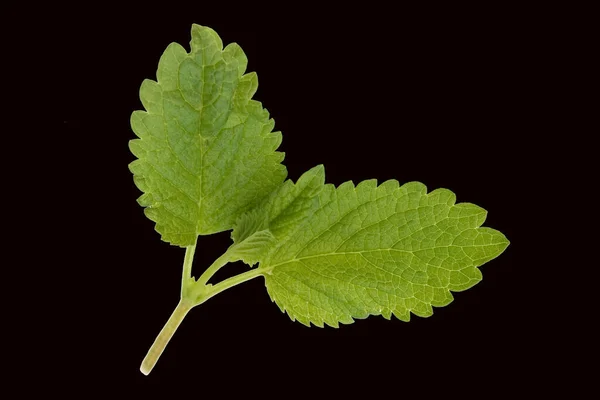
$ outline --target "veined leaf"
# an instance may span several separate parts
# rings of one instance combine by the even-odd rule
[[[272,132],[274,122],[260,103],[251,99],[258,87],[256,73],[244,74],[247,64],[247,59],[240,47],[233,42],[224,49],[220,37],[210,28],[192,25],[191,52],[187,53],[183,47],[176,43],[169,44],[160,60],[157,73],[158,82],[145,79],[140,90],[140,97],[146,111],[135,111],[131,117],[131,127],[139,138],[130,141],[130,150],[139,158],[130,164],[136,186],[145,193],[137,200],[145,209],[145,214],[156,223],[156,228],[163,240],[175,245],[185,246],[194,244],[198,235],[205,235],[231,229],[240,215],[254,206],[285,179],[287,169],[281,164],[284,154],[276,151],[282,140],[280,132]]]
[[[255,220],[262,231],[268,230],[274,237],[273,241],[261,244],[260,269],[265,270],[266,286],[271,297],[291,318],[305,324],[338,326],[338,322],[351,323],[356,318],[365,318],[369,315],[382,315],[388,319],[393,315],[407,322],[411,313],[424,317],[432,315],[432,306],[445,306],[453,300],[451,291],[461,291],[471,287],[482,279],[478,267],[502,253],[509,243],[503,234],[491,228],[481,227],[487,211],[471,203],[455,203],[455,195],[447,189],[438,189],[428,193],[425,186],[417,181],[400,185],[396,180],[390,180],[378,185],[376,180],[367,180],[356,185],[349,181],[336,188],[330,184],[324,185],[324,168],[320,166],[307,172],[294,184],[288,180],[245,218]],[[253,225],[246,220],[244,227]]]

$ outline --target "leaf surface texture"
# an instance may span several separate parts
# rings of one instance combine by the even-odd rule
[[[210,28],[193,25],[190,53],[177,43],[170,44],[160,59],[157,74],[157,81],[144,80],[139,95],[146,111],[135,111],[131,117],[131,125],[138,138],[130,141],[130,148],[137,159],[130,164],[136,185],[144,193],[138,200],[164,240],[174,245],[185,246],[194,244],[198,235],[205,235],[231,229],[239,216],[256,205],[285,179],[287,172],[281,163],[284,154],[276,151],[282,141],[281,132],[273,132],[274,122],[260,103],[251,99],[258,87],[256,73],[246,73],[247,58],[239,46],[233,43],[224,48],[220,37]]]
[[[481,227],[488,213],[482,208],[470,203],[455,203],[456,197],[450,190],[438,189],[427,193],[426,187],[417,181],[401,185],[393,179],[378,185],[376,180],[363,181],[357,185],[347,182],[337,187],[324,183],[324,169],[320,165],[305,173],[295,184],[288,180],[256,209],[240,218],[232,236],[240,244],[252,236],[252,227],[258,232],[269,232],[274,239],[259,243],[259,256],[260,267],[269,271],[265,275],[266,285],[271,298],[294,320],[309,325],[337,327],[339,323],[351,323],[356,318],[365,318],[370,315],[381,315],[388,319],[393,315],[407,322],[411,313],[424,317],[432,315],[432,306],[445,306],[453,300],[451,291],[461,291],[470,288],[481,280],[480,266],[501,254],[510,243],[503,234],[491,228]]]

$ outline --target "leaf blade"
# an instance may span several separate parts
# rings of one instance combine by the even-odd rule
[[[356,185],[349,181],[336,188],[320,183],[320,189],[296,202],[294,208],[287,212],[289,205],[276,207],[277,193],[270,196],[255,214],[255,218],[264,218],[267,222],[261,224],[261,229],[270,229],[277,241],[260,260],[260,267],[270,272],[265,275],[267,289],[273,301],[294,320],[309,325],[337,327],[339,323],[346,323],[372,315],[381,315],[389,319],[392,315],[407,322],[411,313],[423,317],[433,315],[432,306],[444,306],[452,301],[452,291],[466,290],[481,280],[480,266],[501,254],[509,244],[504,234],[490,228],[480,228],[487,214],[484,209],[469,203],[455,204],[456,197],[450,190],[440,189],[427,193],[426,187],[418,182],[410,182],[400,186],[396,180],[387,181],[378,186],[374,179]],[[304,176],[294,185],[286,182],[288,193],[302,193]],[[314,169],[304,175],[315,175]],[[275,208],[277,217],[273,218]]]
[[[281,142],[281,132],[273,132],[274,123],[260,103],[251,99],[257,89],[256,73],[244,74],[248,60],[239,45],[231,44],[224,49],[220,38],[212,29],[193,24],[192,29],[191,51],[187,53],[183,47],[175,43],[170,44],[161,57],[157,72],[157,81],[145,80],[140,87],[140,97],[145,110],[132,112],[131,127],[137,137],[130,142],[130,149],[137,159],[130,164],[135,183],[143,193],[138,202],[145,208],[145,214],[156,223],[156,228],[163,240],[182,247],[195,243],[197,236],[219,232],[232,228],[239,215],[250,209],[282,182],[288,172],[281,163],[284,154],[276,151]]]

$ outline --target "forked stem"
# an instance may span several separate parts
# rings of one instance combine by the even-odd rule
[[[256,268],[251,270],[227,279],[215,285],[207,285],[208,280],[223,266],[228,263],[229,257],[227,253],[220,257],[204,272],[197,282],[191,276],[191,270],[195,248],[195,244],[187,247],[183,266],[181,300],[157,337],[148,352],[141,365],[140,370],[144,375],[148,375],[153,368],[173,335],[191,308],[204,302],[219,293],[232,287],[268,272],[264,269]]]

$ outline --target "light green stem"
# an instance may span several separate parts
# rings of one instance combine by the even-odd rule
[[[167,322],[155,340],[148,352],[141,365],[140,370],[144,375],[148,375],[155,365],[166,346],[186,315],[193,306],[188,302],[182,299],[175,309]]]
[[[202,300],[199,304],[204,302],[214,296],[232,287],[262,275],[266,273],[265,269],[256,268],[251,270],[237,275],[227,279],[207,289],[206,294],[202,296]]]
[[[182,273],[181,294],[181,298],[185,297],[188,291],[189,286],[194,282],[191,274],[194,255],[196,247],[195,243],[192,245],[186,247],[186,251],[184,259],[183,269]]]
[[[256,268],[246,272],[227,279],[215,285],[207,285],[208,280],[223,266],[230,260],[227,252],[216,260],[201,276],[198,281],[194,281],[191,275],[191,271],[196,244],[186,247],[182,277],[182,282],[181,299],[171,316],[153,343],[142,363],[140,369],[143,374],[148,375],[153,368],[171,338],[191,308],[204,302],[223,291],[261,275],[268,273],[266,269]]]
[[[214,261],[211,265],[198,279],[197,284],[206,285],[208,281],[218,270],[229,262],[229,255],[226,251],[225,253]]]

